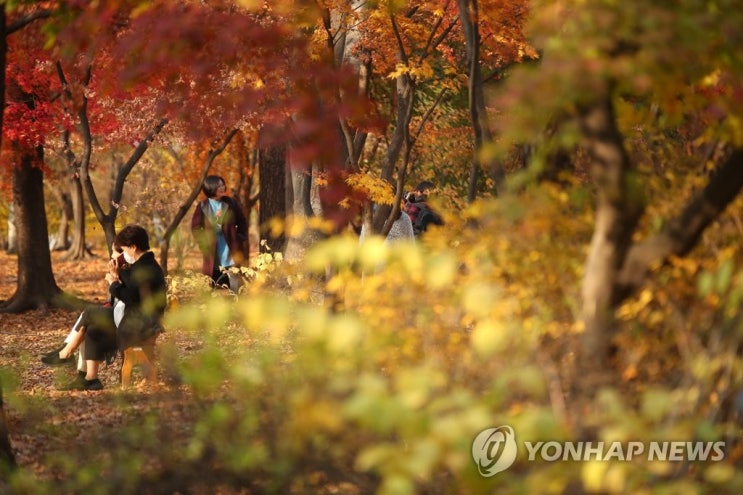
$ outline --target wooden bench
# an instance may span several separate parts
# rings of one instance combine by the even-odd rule
[[[157,334],[142,343],[128,348],[123,351],[123,362],[121,372],[121,387],[127,387],[131,385],[131,377],[132,371],[135,366],[139,366],[143,377],[146,383],[156,383],[155,352],[155,343]]]

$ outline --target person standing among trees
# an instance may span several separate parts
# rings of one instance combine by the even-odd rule
[[[430,224],[439,225],[443,225],[443,221],[440,215],[433,211],[427,203],[428,196],[435,187],[434,183],[430,181],[423,181],[418,184],[414,190],[405,195],[405,210],[410,218],[416,237],[425,232]]]
[[[412,223],[409,217],[405,212],[403,206],[400,210],[397,218],[394,222],[385,238],[385,244],[390,245],[398,242],[402,242],[406,241],[411,242],[415,242],[414,232]],[[368,235],[365,227],[363,224],[359,236],[359,243],[363,242]]]
[[[225,182],[221,176],[212,175],[205,178],[202,190],[206,198],[197,204],[193,214],[191,226],[194,237],[203,256],[202,273],[210,277],[215,284],[219,281],[224,269],[239,265],[245,258],[243,245],[247,239],[247,222],[239,202],[235,199],[226,195],[227,190]],[[233,283],[229,287],[234,290]]]

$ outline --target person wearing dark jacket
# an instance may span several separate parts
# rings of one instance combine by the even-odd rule
[[[215,283],[219,280],[223,273],[223,269],[238,266],[245,259],[244,250],[244,245],[247,238],[247,221],[240,205],[237,200],[225,194],[227,190],[224,179],[219,176],[213,175],[205,178],[202,190],[207,197],[197,204],[192,217],[191,227],[195,239],[203,256],[202,273],[212,278]]]
[[[423,181],[412,191],[405,195],[405,210],[409,216],[413,225],[413,229],[416,236],[420,235],[428,229],[429,225],[443,225],[443,220],[440,215],[432,210],[428,204],[427,200],[430,193],[435,187],[434,183],[430,181]]]
[[[113,259],[109,264],[109,272],[104,276],[109,285],[109,292],[112,297],[123,302],[126,309],[118,327],[115,325],[112,307],[106,317],[82,322],[80,327],[85,327],[85,338],[84,356],[86,363],[86,376],[78,376],[76,380],[63,389],[68,390],[99,390],[104,387],[98,378],[99,363],[113,358],[117,351],[139,344],[162,331],[161,320],[166,307],[166,283],[163,271],[150,250],[149,239],[146,231],[138,225],[128,225],[117,234],[115,242],[122,249],[124,257],[129,266],[128,274],[124,277],[117,262]]]
[[[86,376],[86,365],[84,357],[84,330],[83,323],[88,324],[98,318],[105,320],[109,318],[109,313],[113,310],[113,318],[117,328],[122,319],[125,307],[123,302],[108,295],[108,301],[103,305],[91,305],[83,310],[69,332],[61,346],[45,353],[41,358],[42,363],[52,366],[71,364],[76,361],[79,375]],[[129,273],[129,266],[124,259],[122,250],[114,244],[112,248],[112,257],[110,263],[115,263],[118,267],[120,280],[126,281]],[[77,350],[78,357],[74,357]]]

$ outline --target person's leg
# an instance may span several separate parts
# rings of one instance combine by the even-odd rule
[[[81,353],[85,362],[85,376],[79,375],[74,381],[63,388],[63,390],[99,390],[104,388],[97,376],[99,366],[101,361],[105,360],[107,354],[116,350],[117,346],[116,333],[116,328],[113,318],[113,312],[111,308],[103,308],[84,321],[85,331],[79,331],[83,336],[82,349]]]
[[[89,360],[85,360],[86,370],[86,374],[85,379],[89,381],[98,380],[98,374],[100,363],[102,361]]]
[[[72,364],[74,352],[80,347],[84,340],[85,328],[81,327],[76,331],[67,336],[69,340],[58,352],[44,355],[40,360],[45,364],[55,366],[55,365]]]
[[[66,359],[70,358],[75,351],[79,348],[84,341],[85,334],[86,332],[83,326],[76,331],[68,336],[69,340],[63,349],[59,351],[59,359]]]
[[[44,353],[44,356],[49,356],[58,355],[67,345],[71,340],[73,340],[83,320],[85,313],[83,310],[68,334],[63,341],[63,344],[59,347],[52,350],[48,352]]]
[[[92,326],[85,332],[84,353],[83,352],[86,368],[86,380],[96,380],[97,378],[100,363],[118,349],[116,328],[113,319],[104,326]]]
[[[218,264],[215,263],[213,267],[212,276],[212,280],[214,285],[218,285],[222,276],[222,272]]]
[[[99,390],[103,389],[103,385],[97,377],[100,363],[105,357],[104,349],[110,348],[110,336],[111,332],[107,329],[101,329],[92,325],[84,332],[85,336],[84,340],[80,346],[80,356],[78,360],[78,375],[73,381],[62,388],[62,390]],[[115,349],[115,329],[113,335],[113,344]]]

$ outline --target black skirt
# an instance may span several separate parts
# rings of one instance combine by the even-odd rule
[[[107,361],[116,354],[117,348],[117,331],[113,316],[113,308],[99,306],[86,309],[83,319],[80,326],[86,328],[84,360]]]

